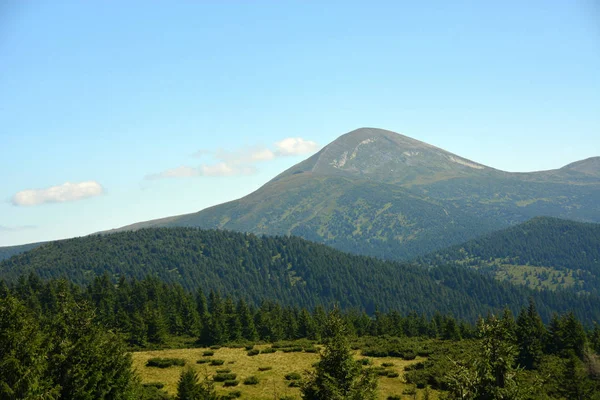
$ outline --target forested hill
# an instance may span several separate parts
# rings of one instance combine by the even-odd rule
[[[445,264],[464,265],[493,272],[499,277],[533,286],[556,288],[570,288],[574,290],[598,293],[600,289],[600,224],[578,222],[548,217],[538,217],[516,226],[502,230],[432,254],[420,260],[425,263],[431,265]]]
[[[539,292],[503,283],[469,270],[449,267],[427,269],[413,265],[388,262],[366,257],[351,255],[295,237],[259,237],[249,234],[191,228],[160,228],[85,237],[49,243],[0,263],[0,278],[10,282],[33,272],[43,278],[65,277],[78,284],[89,283],[96,276],[106,273],[116,281],[121,277],[142,279],[147,276],[154,276],[166,282],[179,283],[189,290],[200,288],[243,297],[256,304],[265,299],[275,300],[287,305],[310,307],[320,304],[329,305],[337,301],[343,308],[359,308],[371,313],[377,308],[383,311],[394,309],[404,313],[415,312],[428,315],[438,312],[472,320],[492,309],[498,309],[508,304],[515,312],[531,297],[535,299],[543,319],[549,319],[551,313],[572,310],[586,323],[600,319],[600,300],[596,297],[561,293]]]

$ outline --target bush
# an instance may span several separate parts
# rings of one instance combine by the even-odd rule
[[[308,347],[303,350],[307,353],[318,353],[319,349],[315,347]]]
[[[221,348],[221,346],[219,345],[213,345],[209,347],[211,348],[209,349],[217,350]]]
[[[242,392],[240,390],[236,390],[234,391],[233,391],[224,396],[223,399],[226,400],[238,398],[242,396]]]
[[[286,380],[299,380],[301,379],[301,375],[299,373],[295,372],[292,372],[285,375],[285,377]]]
[[[239,380],[226,380],[223,386],[226,387],[230,387],[237,386],[239,384]]]
[[[141,385],[144,387],[153,387],[158,389],[162,389],[164,387],[164,383],[160,382],[151,382],[149,383],[145,383]]]
[[[178,366],[184,366],[185,364],[185,360],[181,359],[173,358],[152,358],[147,361],[146,366],[149,367],[167,368],[173,366],[173,365]]]
[[[394,371],[390,371],[387,373],[387,377],[390,378],[395,378],[399,377],[399,373]]]
[[[372,360],[368,358],[365,358],[357,360],[358,363],[362,365],[372,365]]]
[[[267,371],[272,370],[272,367],[270,366],[264,366],[262,367],[258,367],[258,371]]]
[[[259,379],[257,377],[253,376],[250,376],[245,379],[244,378],[243,384],[246,385],[256,385],[259,383]]]
[[[300,387],[301,385],[300,381],[295,380],[288,382],[288,387]]]
[[[394,365],[394,363],[390,362],[386,362],[382,363],[382,366],[385,367],[393,367]]]
[[[214,351],[208,350],[203,352],[203,356],[208,357],[208,356],[212,356],[214,355]]]
[[[233,373],[218,373],[213,376],[213,380],[216,382],[222,382],[230,380],[235,380],[237,376],[237,374]]]
[[[254,345],[253,344],[251,345],[247,345],[245,346],[245,350],[250,350],[254,349]]]
[[[217,373],[221,373],[226,374],[231,372],[231,369],[226,368],[224,369],[217,369],[216,371]]]
[[[273,347],[269,347],[264,349],[260,352],[263,354],[275,353],[277,350],[277,349]]]
[[[224,364],[224,360],[217,359],[213,359],[210,361],[210,365],[215,366],[220,366]]]
[[[255,356],[259,354],[260,354],[260,350],[256,349],[254,349],[247,352],[248,357],[249,356]]]
[[[203,364],[211,362],[211,360],[207,359],[199,359],[201,360],[197,360],[196,363],[199,364]]]
[[[405,360],[414,360],[416,357],[416,353],[413,351],[412,350],[408,350],[403,353],[402,358]]]
[[[362,355],[372,357],[387,357],[388,355],[388,351],[380,348],[372,348],[368,349],[362,350]]]
[[[387,400],[402,400],[402,397],[399,395],[391,395],[387,397]]]

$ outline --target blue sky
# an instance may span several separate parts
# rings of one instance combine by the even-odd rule
[[[78,236],[143,220],[190,212],[243,196],[344,133],[362,126],[380,127],[402,133],[496,168],[512,171],[550,170],[580,159],[600,155],[600,7],[595,0],[409,2],[297,1],[32,1],[10,0],[0,3],[0,246]]]

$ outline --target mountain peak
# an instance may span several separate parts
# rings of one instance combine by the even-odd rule
[[[326,146],[318,153],[275,178],[277,180],[287,176],[302,173],[309,173],[323,175],[339,175],[359,177],[365,179],[390,183],[430,182],[442,178],[478,174],[492,169],[413,138],[383,129],[365,127],[344,134]]]

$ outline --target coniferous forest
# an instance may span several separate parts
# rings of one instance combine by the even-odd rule
[[[105,274],[82,287],[60,279],[43,280],[32,274],[16,283],[0,287],[1,398],[10,399],[54,398],[59,399],[93,399],[166,398],[166,394],[141,384],[131,366],[130,349],[172,347],[180,337],[198,346],[264,342],[273,343],[305,340],[301,346],[325,345],[320,365],[304,382],[301,392],[306,399],[321,399],[335,389],[335,382],[323,383],[318,374],[332,375],[340,368],[350,368],[347,374],[359,376],[361,368],[349,367],[351,342],[364,355],[374,358],[391,355],[409,360],[421,355],[425,360],[406,369],[405,380],[419,388],[433,388],[449,398],[488,399],[598,398],[599,384],[600,327],[586,328],[573,313],[556,314],[544,325],[533,299],[515,315],[507,308],[500,314],[483,316],[474,323],[438,313],[430,317],[414,313],[404,314],[397,311],[377,312],[372,316],[358,310],[348,310],[286,306],[268,300],[256,306],[241,298],[210,291],[207,295],[200,289],[192,293],[177,284],[168,284],[153,278],[138,280],[122,280],[115,286]],[[369,386],[376,385],[375,372],[367,367],[363,371],[365,382],[348,391],[345,398],[371,398]],[[191,382],[195,398],[216,398],[211,384]]]

